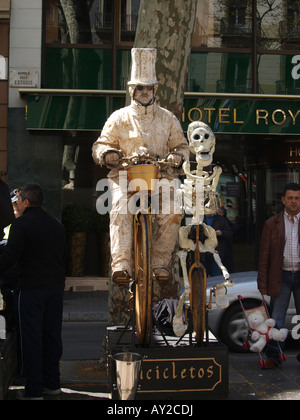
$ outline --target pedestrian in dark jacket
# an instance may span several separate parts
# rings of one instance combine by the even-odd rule
[[[21,216],[12,224],[8,241],[2,256],[0,256],[0,273],[17,263],[19,272],[18,286],[20,290],[18,300],[20,337],[21,343],[22,372],[26,382],[24,392],[16,394],[19,399],[43,399],[43,393],[57,395],[60,391],[60,380],[59,363],[62,352],[61,330],[62,326],[63,298],[65,279],[65,261],[66,243],[64,227],[58,220],[48,214],[42,209],[43,195],[41,187],[37,184],[26,184],[20,191],[18,198],[18,209]]]
[[[0,179],[0,239],[1,241],[4,235],[3,229],[9,225],[13,222],[15,218],[11,201],[9,189],[5,182]]]
[[[5,307],[2,314],[5,318],[6,322],[6,331],[10,332],[17,328],[17,322],[18,318],[16,308],[17,308],[16,301],[18,292],[17,283],[18,275],[18,271],[17,264],[13,265],[15,266],[9,268],[4,274],[0,274],[0,287],[3,298],[5,303]],[[14,218],[19,217],[17,206],[18,193],[18,189],[14,189],[10,194],[10,198],[12,206],[14,213]],[[6,246],[9,235],[11,224],[4,229],[5,236],[1,242],[0,240],[0,255],[2,255]]]
[[[282,203],[284,206],[284,210],[278,214],[272,217],[265,222],[261,238],[259,262],[257,284],[258,282],[258,288],[262,294],[271,296],[271,316],[276,322],[276,327],[280,329],[284,327],[285,319],[290,300],[291,294],[293,292],[297,314],[300,315],[300,204],[300,184],[291,183],[286,185],[282,198]],[[280,353],[276,344],[272,342],[266,348],[266,354],[268,358],[266,367],[271,368],[280,365],[279,355]]]

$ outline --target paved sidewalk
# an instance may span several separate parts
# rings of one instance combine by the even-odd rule
[[[287,356],[287,360],[278,368],[267,370],[262,370],[258,365],[259,358],[258,354],[249,353],[245,354],[229,353],[229,386],[230,390],[229,397],[230,400],[300,400],[300,363],[296,360],[296,356],[299,352],[299,346],[289,341],[286,347],[285,352]]]
[[[300,347],[291,339],[286,346],[287,361],[279,368],[271,370],[261,370],[258,363],[259,355],[251,353],[242,354],[234,353],[229,353],[229,400],[300,400],[300,364],[296,359],[296,355],[300,352]],[[63,393],[57,397],[46,397],[46,399],[67,400],[108,400],[109,394],[108,378],[105,364],[100,364],[99,359],[93,359],[87,351],[88,357],[83,360],[61,360],[61,376]],[[70,292],[65,292],[64,319],[65,326],[71,326],[70,322],[74,322],[74,332],[76,323],[81,323],[81,329],[88,330],[85,322],[90,322],[89,327],[100,326],[104,335],[108,309],[108,291],[80,292]],[[79,344],[81,339],[80,334],[74,333],[74,342]],[[15,390],[10,390],[8,399],[15,400]],[[89,334],[94,339],[95,333],[91,327]],[[101,348],[102,337],[98,340]],[[85,341],[80,344],[85,346]],[[68,346],[73,345],[69,342]]]
[[[229,400],[296,400],[300,399],[300,364],[296,359],[297,354],[300,352],[300,348],[293,340],[289,340],[286,349],[287,361],[281,366],[283,367],[270,370],[262,370],[259,366],[259,355],[252,353],[241,354],[237,353],[229,353]],[[65,301],[64,318],[68,321],[90,321],[103,322],[107,321],[107,313],[108,291],[96,291],[94,292],[66,292],[65,297]],[[66,384],[71,383],[81,389],[83,384],[88,388],[101,390],[101,392],[108,392],[108,384],[105,366],[101,366],[98,360],[80,360],[76,361],[62,361],[62,378],[64,378]]]

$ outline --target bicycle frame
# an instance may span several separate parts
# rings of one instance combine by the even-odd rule
[[[153,279],[151,263],[152,227],[151,202],[149,202],[149,193],[151,190],[151,182],[147,179],[148,190],[137,191],[140,198],[140,207],[133,216],[134,236],[134,266],[133,289],[133,303],[132,308],[133,326],[132,330],[134,335],[134,328],[136,328],[137,337],[139,345],[149,345],[151,340],[152,326],[152,301]],[[141,162],[141,165],[149,166],[154,176],[158,175],[158,171],[153,170],[153,166],[160,168],[163,165],[176,166],[164,161],[154,161],[148,156],[143,157],[122,158],[123,169],[130,169],[132,163],[137,163]]]

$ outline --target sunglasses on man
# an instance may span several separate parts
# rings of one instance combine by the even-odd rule
[[[142,91],[145,87],[148,91],[150,91],[154,89],[154,86],[150,85],[152,86],[137,85],[136,88],[138,91]]]

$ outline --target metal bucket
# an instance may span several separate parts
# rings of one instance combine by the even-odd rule
[[[157,186],[159,170],[158,167],[152,164],[141,164],[139,165],[135,165],[127,168],[127,172],[128,180],[130,183],[130,191],[135,192],[140,191],[145,191],[145,185],[147,185],[147,190],[150,191],[156,190]]]
[[[136,392],[139,379],[140,370],[143,357],[142,355],[135,353],[119,353],[112,356],[115,361],[116,367],[116,384],[120,401],[121,400],[134,400]]]

